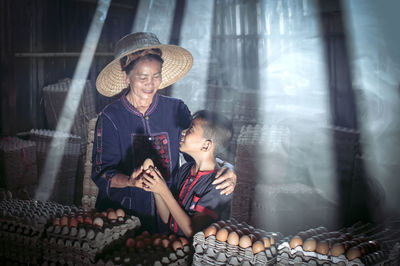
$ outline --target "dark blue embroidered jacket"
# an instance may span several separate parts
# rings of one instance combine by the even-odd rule
[[[188,162],[178,169],[177,175],[171,187],[171,191],[175,198],[188,215],[192,216],[197,212],[203,213],[209,216],[215,221],[229,219],[230,214],[232,194],[228,195],[221,195],[219,190],[215,189],[216,185],[211,184],[215,180],[216,170],[212,171],[199,171],[196,175],[193,171],[194,162]],[[184,236],[183,232],[176,223],[174,218],[170,214],[169,223],[169,227],[172,232]]]
[[[145,158],[151,158],[166,179],[168,184],[172,185],[174,173],[179,168],[179,142],[182,130],[189,127],[191,120],[190,112],[185,104],[180,100],[156,94],[151,105],[144,116],[128,102],[125,93],[121,98],[104,108],[97,121],[94,139],[92,163],[92,179],[99,188],[99,192],[96,203],[96,209],[101,212],[109,208],[117,208],[122,206],[127,212],[140,218],[143,228],[152,231],[157,231],[155,203],[152,193],[134,187],[122,188],[110,188],[111,178],[118,172],[129,176],[137,168],[141,166]]]

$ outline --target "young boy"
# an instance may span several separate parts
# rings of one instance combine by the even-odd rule
[[[179,235],[184,235],[190,237],[210,224],[214,221],[229,218],[230,214],[231,195],[221,195],[212,183],[214,181],[216,172],[215,153],[227,146],[232,136],[232,124],[227,120],[216,113],[203,110],[193,114],[192,124],[189,128],[182,132],[182,137],[179,150],[189,155],[195,160],[193,162],[189,162],[180,167],[170,190],[158,170],[152,168],[143,174],[143,184],[145,190],[153,192],[156,202],[158,212],[164,223],[168,223],[171,231]]]

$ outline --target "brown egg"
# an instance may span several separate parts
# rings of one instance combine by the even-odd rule
[[[244,233],[242,234],[248,235],[252,232],[247,228],[243,228],[240,230]]]
[[[176,240],[172,243],[172,247],[175,252],[177,249],[182,249],[183,247],[183,246],[180,240]]]
[[[216,237],[217,240],[222,242],[226,242],[229,232],[226,228],[223,228],[221,229],[217,232]]]
[[[174,234],[172,234],[168,236],[168,238],[171,242],[177,239],[177,236]]]
[[[93,222],[92,218],[90,216],[86,216],[84,219],[84,223],[87,224],[92,224]]]
[[[62,216],[60,220],[60,225],[61,227],[66,226],[68,226],[68,222],[69,220],[67,216]]]
[[[260,241],[256,241],[252,246],[253,255],[254,254],[256,254],[265,250],[264,243]]]
[[[247,235],[250,237],[252,243],[254,243],[257,239],[255,235],[251,233],[252,234]]]
[[[204,234],[205,238],[210,237],[208,236],[216,235],[217,231],[217,229],[214,225],[210,225],[209,227],[204,230]]]
[[[341,243],[337,243],[333,244],[333,245],[331,249],[331,255],[336,257],[341,255],[344,254],[345,250],[343,244]]]
[[[98,226],[99,228],[103,227],[104,222],[102,218],[100,217],[96,217],[93,221],[93,225]]]
[[[78,223],[77,219],[75,217],[71,217],[69,220],[68,226],[71,227],[77,227]]]
[[[227,240],[228,244],[235,246],[237,246],[239,243],[239,234],[238,236],[237,232],[233,231],[229,233]]]
[[[271,242],[269,238],[267,237],[263,237],[262,240],[264,244],[265,249],[266,248],[270,248],[271,246]]]
[[[346,253],[346,258],[350,261],[355,259],[361,257],[361,253],[360,249],[356,246],[357,247],[351,247]]]
[[[318,242],[316,252],[323,255],[327,255],[329,252],[329,247],[327,242],[323,240]]]
[[[167,237],[166,239],[162,239],[162,245],[164,248],[168,248],[170,245],[170,241]]]
[[[54,219],[53,222],[53,226],[60,225],[60,217],[59,219],[58,217]]]
[[[153,246],[156,247],[162,246],[162,239],[159,237],[155,238],[154,238],[153,242]]]
[[[189,245],[189,243],[188,239],[187,239],[184,237],[179,237],[179,239],[181,242],[183,246]]]
[[[140,235],[135,238],[137,242],[138,241],[140,241],[138,240],[143,241],[144,240],[144,236]]]
[[[146,246],[150,246],[152,243],[153,242],[151,238],[149,237],[145,237],[143,240],[143,241],[145,245]]]
[[[217,223],[221,228],[225,226],[226,226],[226,222],[222,220],[218,221]]]
[[[301,246],[303,243],[303,239],[302,241],[301,237],[297,236],[294,236],[289,243],[290,248],[293,249],[297,247],[297,246]]]
[[[243,248],[247,248],[251,246],[252,244],[250,237],[248,235],[244,235],[240,238],[239,242],[239,246]]]
[[[136,243],[135,239],[131,238],[128,238],[126,241],[126,247],[131,248],[135,247]]]
[[[144,249],[145,247],[145,243],[141,240],[137,241],[136,239],[136,248],[140,249]]]
[[[84,221],[84,219],[82,215],[79,215],[75,218],[77,218],[78,223],[83,223]]]
[[[146,231],[144,231],[140,234],[144,237],[150,237],[150,233],[149,232],[145,230]]]
[[[145,160],[143,164],[143,169],[144,171],[148,170],[150,166],[153,167],[154,167],[154,164],[152,160],[148,158],[146,159]]]
[[[108,214],[107,215],[107,211],[103,211],[101,214],[102,217],[106,218]]]
[[[118,218],[116,212],[113,210],[112,210],[108,212],[107,217],[109,220],[116,220]]]
[[[124,218],[125,216],[125,211],[122,209],[117,209],[116,212],[117,217],[121,217]]]
[[[153,239],[157,238],[161,238],[161,235],[159,233],[155,233],[151,235],[152,240]]]
[[[309,238],[305,240],[302,246],[303,246],[303,250],[306,251],[312,252],[316,250],[317,246],[317,243],[315,239],[313,238]]]

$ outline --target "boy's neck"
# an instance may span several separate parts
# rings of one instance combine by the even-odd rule
[[[205,156],[204,156],[200,158],[193,158],[195,161],[195,171],[196,173],[200,171],[211,171],[215,169],[216,167],[215,159],[213,155],[213,154]]]

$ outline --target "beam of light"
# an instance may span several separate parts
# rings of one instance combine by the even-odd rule
[[[180,45],[191,52],[194,60],[192,69],[190,71],[185,77],[174,85],[171,96],[173,97],[182,99],[189,107],[192,112],[196,111],[205,107],[207,87],[207,75],[211,45],[211,41],[212,23],[214,11],[214,1],[210,0],[205,0],[201,1],[187,1],[184,16],[181,32]]]
[[[335,177],[335,168],[332,145],[331,120],[329,101],[329,91],[326,73],[326,65],[323,47],[323,37],[318,28],[318,10],[312,1],[272,1],[263,1],[264,17],[259,18],[264,24],[263,41],[259,45],[259,66],[260,89],[258,101],[260,126],[257,133],[249,133],[259,137],[259,148],[255,153],[256,163],[260,179],[255,189],[255,198],[252,206],[259,206],[251,210],[256,212],[253,223],[262,224],[273,230],[284,232],[290,227],[292,233],[322,224],[331,227],[336,225],[338,217],[335,212],[338,201],[337,184]]]
[[[176,0],[153,0],[149,1],[145,0],[139,1],[139,3],[135,18],[133,23],[131,32],[151,32],[157,35],[161,43],[167,43],[170,38],[172,23],[174,16],[174,12]]]
[[[79,105],[83,90],[89,70],[105,20],[107,15],[111,0],[99,0],[98,4],[89,29],[88,34],[84,43],[83,49],[76,68],[61,114],[56,130],[58,132],[70,132],[77,109]],[[40,182],[35,197],[40,200],[48,200],[54,186],[56,178],[64,152],[66,139],[55,136],[52,140],[44,166],[43,172],[40,178]],[[70,184],[71,186],[75,186],[75,184]]]
[[[349,46],[351,50],[350,58],[353,72],[353,81],[356,92],[355,96],[358,104],[362,148],[363,152],[363,160],[374,186],[374,191],[379,199],[385,202],[383,206],[389,214],[395,212],[399,213],[400,195],[398,191],[400,184],[398,176],[400,168],[400,117],[400,37],[398,33],[400,2],[396,0],[388,0],[383,3],[371,0],[356,0],[352,1],[342,1],[346,13],[349,32]],[[379,205],[375,202],[374,206]]]

